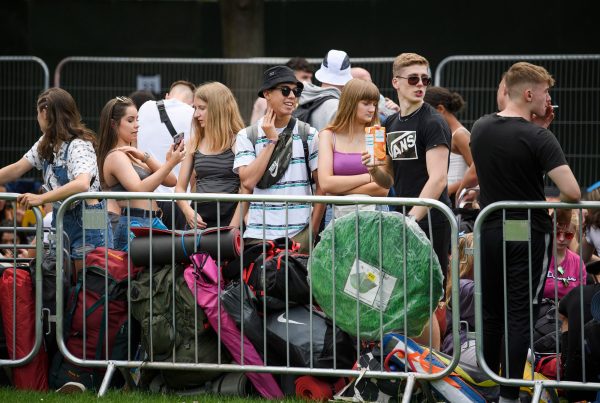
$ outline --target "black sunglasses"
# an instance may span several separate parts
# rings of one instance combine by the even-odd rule
[[[285,98],[289,96],[292,91],[297,99],[300,97],[303,90],[302,88],[298,87],[297,87],[293,89],[287,86],[283,86],[281,87],[277,87],[274,89],[280,90],[282,94]]]
[[[432,78],[426,75],[419,76],[415,75],[413,75],[406,77],[396,76],[396,78],[399,78],[406,79],[409,85],[416,86],[420,80],[423,84],[423,85],[427,86],[431,85],[432,81]]]

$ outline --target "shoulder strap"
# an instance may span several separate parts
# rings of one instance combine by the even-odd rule
[[[155,103],[159,112],[161,122],[165,124],[168,130],[172,137],[174,137],[177,133],[166,111],[164,103],[164,100],[160,100]]]
[[[312,192],[312,186],[314,181],[310,167],[309,159],[310,155],[308,143],[308,138],[310,131],[310,125],[305,122],[298,121],[299,129],[299,134],[301,138],[303,146],[305,161],[308,177],[311,187],[311,194]]]

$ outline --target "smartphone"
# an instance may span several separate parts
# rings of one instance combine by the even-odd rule
[[[176,149],[184,138],[184,134],[185,133],[182,132],[178,133],[174,136],[173,137],[174,145],[174,149]]]

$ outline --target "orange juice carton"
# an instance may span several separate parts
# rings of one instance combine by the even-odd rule
[[[386,157],[386,135],[385,128],[380,126],[365,127],[365,144],[367,150],[371,156],[370,165],[380,165],[385,163]]]

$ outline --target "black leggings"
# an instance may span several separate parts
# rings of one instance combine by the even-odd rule
[[[447,273],[449,260],[450,242],[451,244],[450,224],[444,217],[444,221],[438,222],[432,222],[432,229],[433,237],[429,233],[429,227],[427,219],[419,221],[418,224],[425,233],[432,243],[434,251],[440,263],[443,275],[443,288],[445,293]]]
[[[531,230],[531,295],[529,285],[529,250],[527,242],[506,242],[507,332],[504,325],[504,283],[503,266],[504,262],[503,241],[503,232],[501,228],[485,228],[482,233],[481,248],[482,295],[483,309],[483,352],[485,360],[490,369],[498,373],[502,364],[504,378],[522,379],[528,349],[530,345],[530,320],[529,311],[530,301],[533,301],[533,318],[537,318],[537,313],[541,300],[548,267],[551,250],[550,234]],[[505,398],[516,399],[519,394],[519,387],[501,386],[500,395]],[[505,332],[508,339],[508,366],[505,361],[506,355],[503,351]]]

